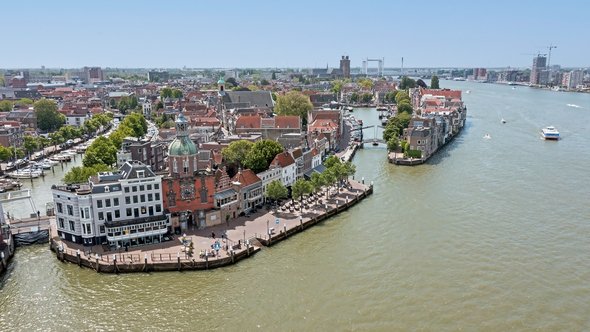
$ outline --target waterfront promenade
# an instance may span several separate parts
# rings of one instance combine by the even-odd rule
[[[168,241],[157,244],[132,248],[128,251],[121,250],[110,251],[104,246],[87,247],[59,240],[57,234],[54,219],[51,225],[51,249],[55,251],[58,259],[94,269],[98,272],[113,273],[210,269],[233,264],[256,253],[264,246],[270,246],[312,226],[351,207],[372,193],[374,187],[352,180],[341,188],[332,187],[327,200],[325,192],[316,194],[314,198],[309,198],[307,207],[299,211],[286,206],[268,211],[261,211],[248,217],[241,217],[226,223],[200,230],[190,230],[179,236],[174,236]],[[193,255],[188,254],[190,243],[193,243]]]

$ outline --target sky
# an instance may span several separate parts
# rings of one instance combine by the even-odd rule
[[[531,65],[533,54],[548,52],[547,45],[558,45],[552,50],[551,63],[569,67],[590,67],[590,18],[590,1],[499,0],[491,1],[446,0],[398,1],[306,1],[269,0],[175,1],[126,0],[76,1],[51,1],[6,1],[1,5],[4,31],[0,49],[0,68],[76,68],[84,66],[143,68],[262,68],[338,67],[340,56],[349,55],[352,67],[360,67],[364,58],[384,58],[385,67],[399,67],[403,56],[405,67],[525,67]]]

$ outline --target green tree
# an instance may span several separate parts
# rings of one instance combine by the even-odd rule
[[[162,100],[166,98],[171,98],[172,96],[172,89],[168,87],[165,87],[160,90],[160,96]]]
[[[37,139],[37,146],[42,150],[46,147],[50,146],[51,142],[52,141],[48,138],[43,136],[38,136]]]
[[[35,137],[34,137],[30,135],[25,135],[23,139],[23,141],[24,139],[23,146],[26,152],[29,156],[35,151],[38,149],[38,143]]]
[[[283,185],[281,181],[275,180],[268,184],[266,192],[266,197],[276,202],[277,201],[286,198],[288,195],[288,189]]]
[[[172,98],[179,99],[183,97],[183,92],[181,90],[177,89],[173,89],[172,92]]]
[[[434,89],[440,89],[439,83],[439,79],[438,76],[434,75],[433,75],[431,79],[431,88]]]
[[[7,112],[11,111],[13,107],[13,103],[10,101],[6,100],[2,100],[1,102],[0,100],[0,111],[3,112]]]
[[[10,149],[4,146],[0,145],[0,160],[5,162],[9,160],[13,157],[13,155]]]
[[[410,88],[414,88],[416,85],[416,81],[406,76],[403,76],[400,82],[400,88],[401,90],[405,90]]]
[[[388,91],[385,96],[385,101],[389,103],[393,103],[395,102],[395,98],[397,94],[397,91],[393,90],[395,91]]]
[[[332,84],[332,86],[331,91],[335,93],[337,97],[338,100],[344,84],[345,83],[341,80],[335,80]]]
[[[23,158],[25,155],[25,153],[23,149],[14,147],[11,147],[10,150],[12,156],[16,156],[16,158]]]
[[[350,102],[353,103],[357,103],[360,99],[360,97],[358,93],[354,92],[353,92],[350,97]]]
[[[20,98],[16,103],[20,105],[33,105],[34,103],[34,101],[32,99],[28,98]]]
[[[410,104],[406,102],[402,102],[397,105],[397,112],[399,113],[403,113],[412,114],[413,110],[411,105]]]
[[[358,85],[364,90],[370,90],[373,88],[374,84],[372,80],[368,78],[363,78],[358,81]]]
[[[83,165],[87,167],[91,167],[99,164],[103,164],[108,166],[113,165],[116,161],[116,155],[117,149],[114,145],[112,141],[106,137],[102,136],[96,138],[92,144],[87,148],[83,161]]]
[[[65,142],[65,141],[61,133],[57,132],[52,132],[54,133],[50,133],[49,136],[51,143],[53,146],[57,146],[57,145],[62,143]]]
[[[327,185],[326,180],[320,173],[314,172],[311,176],[310,181],[313,187],[314,191],[315,192],[319,192],[323,186]]]
[[[387,147],[388,151],[394,151],[398,148],[399,144],[399,139],[397,136],[393,136],[388,140],[387,141]]]
[[[224,159],[230,163],[235,164],[241,166],[253,145],[253,143],[249,141],[243,140],[239,140],[231,143],[226,148],[222,149],[222,155]]]
[[[115,109],[113,108],[117,108],[117,103],[115,99],[110,99],[109,104],[110,108]]]
[[[370,93],[363,93],[361,96],[361,102],[364,103],[370,103],[373,99],[373,95]]]
[[[123,141],[126,137],[130,137],[135,135],[133,129],[127,126],[119,126],[116,130],[111,133],[109,137],[113,144],[116,148],[118,150],[120,149]]]
[[[312,184],[310,182],[303,179],[299,179],[295,181],[295,182],[292,186],[292,197],[294,200],[297,196],[302,202],[303,198],[303,195],[308,194],[312,192],[313,188]]]
[[[112,170],[107,166],[103,164],[97,164],[91,167],[79,166],[74,167],[66,173],[63,179],[63,182],[68,184],[83,183],[88,182],[89,177],[97,175],[100,172],[104,172]]]
[[[307,122],[307,113],[313,109],[313,106],[311,102],[308,97],[299,92],[295,91],[291,91],[286,94],[279,96],[274,109],[275,112],[280,115],[293,115],[300,116],[303,122],[303,125],[306,126]]]
[[[270,85],[270,82],[268,80],[264,79],[263,78],[260,82],[260,85],[265,86]]]
[[[37,124],[38,128],[44,131],[53,131],[59,129],[65,122],[65,116],[61,114],[57,111],[57,104],[53,100],[45,99],[41,99],[34,104],[34,107],[37,118]]]
[[[228,84],[230,88],[237,87],[239,85],[235,78],[233,77],[230,77],[224,81],[227,86]]]
[[[333,167],[338,164],[342,163],[342,162],[339,157],[338,157],[335,155],[330,155],[324,162],[324,166],[329,169]]]
[[[266,170],[270,164],[277,154],[283,152],[283,146],[276,141],[265,139],[256,142],[252,145],[245,158],[244,162],[244,166],[250,169],[256,173]]]
[[[395,97],[395,102],[398,104],[404,101],[405,99],[409,104],[410,98],[407,92],[405,91],[398,91]]]
[[[120,126],[126,126],[132,129],[135,137],[140,137],[144,136],[147,132],[148,125],[147,121],[143,115],[139,113],[131,113],[131,114],[126,115]]]

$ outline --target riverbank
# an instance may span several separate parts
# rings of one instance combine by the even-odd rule
[[[107,247],[99,246],[87,247],[63,241],[58,237],[54,220],[52,220],[50,230],[50,248],[59,260],[72,263],[104,273],[122,273],[164,271],[205,270],[231,265],[250,257],[261,250],[263,246],[268,247],[284,240],[348,209],[373,193],[373,187],[351,179],[346,187],[332,190],[337,192],[329,194],[326,200],[324,195],[316,194],[315,198],[309,200],[308,208],[301,211],[293,211],[286,209],[260,212],[249,217],[241,217],[224,225],[220,225],[200,230],[191,230],[179,237],[174,236],[168,241],[162,243],[134,248],[127,251],[109,251]],[[192,256],[189,249],[191,242],[193,247]]]
[[[15,249],[14,239],[9,230],[8,232],[4,233],[3,236],[7,238],[0,240],[0,275],[4,273],[8,267],[10,261],[14,255]]]

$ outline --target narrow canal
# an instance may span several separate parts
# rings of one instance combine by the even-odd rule
[[[590,209],[587,203],[590,193],[590,178],[586,169],[590,161],[590,95],[551,92],[520,87],[441,81],[441,86],[472,91],[463,95],[469,111],[467,129],[427,164],[413,168],[392,166],[386,162],[384,149],[368,147],[356,153],[357,177],[375,182],[375,195],[346,212],[236,265],[212,271],[121,275],[104,275],[57,261],[45,246],[21,248],[0,283],[0,330],[247,330],[477,330],[541,329],[546,330],[590,330]],[[540,128],[554,124],[564,136],[558,143],[540,140]],[[375,110],[358,110],[353,113],[367,124],[379,124]]]

